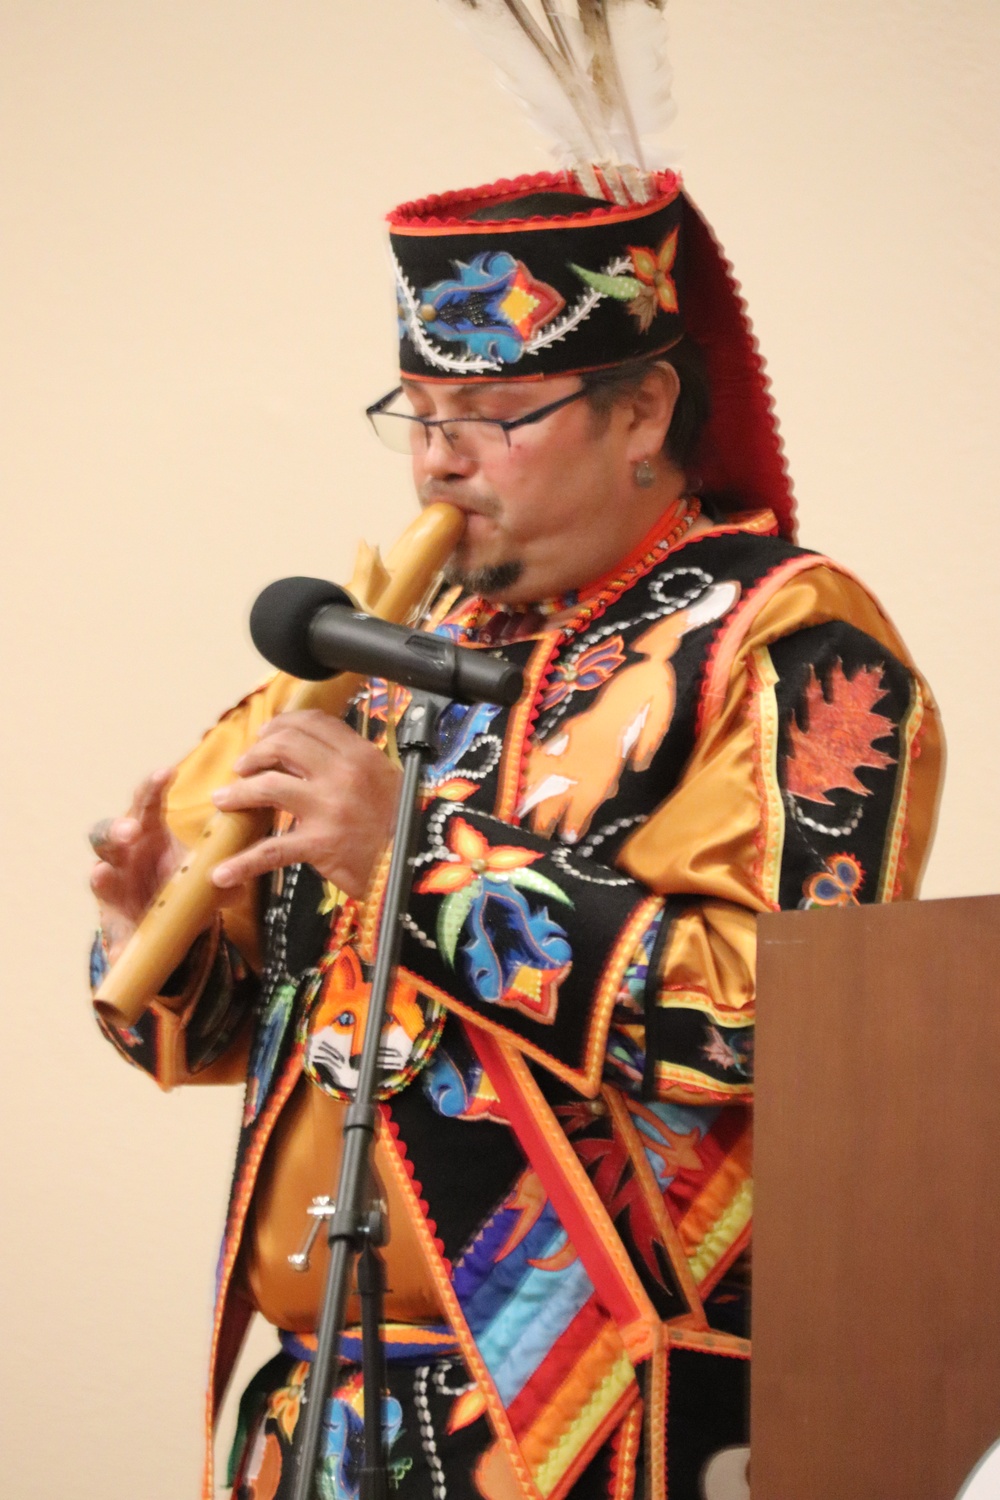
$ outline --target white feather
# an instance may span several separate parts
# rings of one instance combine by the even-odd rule
[[[602,154],[586,110],[579,107],[581,101],[567,93],[565,64],[560,71],[526,31],[505,0],[445,0],[441,1],[476,47],[491,61],[502,85],[513,94],[538,130],[546,137],[559,163],[573,169],[593,161]],[[550,45],[549,52],[557,56]]]
[[[592,196],[607,196],[594,167],[599,167],[610,195],[620,202],[645,201],[649,194],[648,172],[667,160],[660,136],[675,116],[664,13],[666,0],[533,0],[538,16],[525,0],[441,0],[480,52],[490,60],[502,85],[513,94],[538,130],[546,137],[558,161],[575,173],[584,191]]]
[[[648,170],[661,166],[666,158],[661,136],[677,114],[671,91],[673,76],[668,57],[665,0],[607,0],[608,26],[623,95],[639,138],[642,160],[637,163],[625,123],[620,114],[609,123],[616,149],[624,154],[623,159]]]

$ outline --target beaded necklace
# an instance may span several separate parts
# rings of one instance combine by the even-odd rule
[[[702,512],[697,496],[681,496],[657,523],[655,540],[638,555],[633,551],[616,569],[580,591],[573,591],[539,602],[515,608],[491,602],[478,596],[467,600],[460,606],[456,623],[461,625],[463,638],[474,634],[479,644],[500,645],[538,634],[545,629],[559,628],[564,636],[573,634],[678,544],[687,534]]]

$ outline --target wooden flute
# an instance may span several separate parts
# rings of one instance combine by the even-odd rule
[[[211,873],[215,866],[266,834],[274,815],[268,808],[253,812],[215,812],[175,873],[162,887],[96,992],[95,1003],[105,1019],[122,1028],[134,1025],[229,895],[212,884]],[[377,551],[362,543],[349,589],[361,608],[392,623],[404,623],[421,604],[464,530],[465,515],[454,507],[439,502],[424,509],[400,537],[383,565]],[[355,673],[343,673],[321,682],[299,682],[291,678],[285,711],[314,707],[341,716],[364,680]]]

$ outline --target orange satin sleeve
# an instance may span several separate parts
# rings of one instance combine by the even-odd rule
[[[887,835],[886,865],[892,867],[879,899],[906,899],[915,895],[933,831],[941,774],[943,749],[936,706],[899,636],[875,600],[851,577],[823,564],[798,575],[766,602],[735,643],[723,638],[715,659],[715,699],[684,773],[674,792],[628,840],[616,860],[619,867],[658,893],[681,900],[660,963],[659,1004],[697,1008],[727,1027],[751,1024],[755,994],[756,914],[776,909],[785,812],[777,776],[777,718],[768,645],[793,632],[831,621],[845,621],[876,639],[912,673],[913,695],[908,721],[913,732],[902,736],[896,812]],[[692,1071],[658,1070],[658,1093],[687,1102],[706,1103],[706,1079]],[[750,1097],[748,1085],[735,1085],[727,1098]]]
[[[193,843],[215,810],[211,797],[212,792],[233,779],[233,764],[255,741],[262,726],[281,711],[295,684],[291,679],[275,674],[228,711],[203,737],[198,746],[180,762],[167,796],[166,817],[173,834],[188,848]],[[255,886],[243,887],[226,909],[223,917],[226,934],[254,970],[260,970],[261,960]]]

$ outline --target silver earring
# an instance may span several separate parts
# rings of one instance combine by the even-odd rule
[[[655,484],[656,474],[653,466],[649,459],[644,459],[635,464],[634,476],[635,484],[641,488],[650,488]]]

